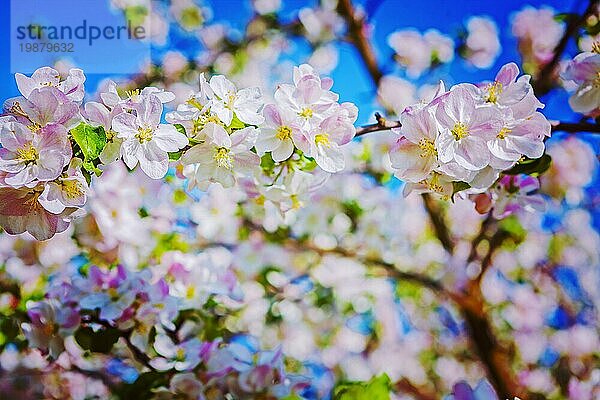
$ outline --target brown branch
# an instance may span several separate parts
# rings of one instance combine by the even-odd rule
[[[436,400],[438,397],[435,395],[427,392],[411,383],[408,379],[404,378],[396,382],[394,386],[395,391],[408,394],[414,397],[419,400]]]
[[[600,2],[600,0],[590,0],[587,9],[579,16],[570,20],[561,39],[555,48],[553,57],[548,63],[544,65],[533,84],[535,93],[539,96],[545,94],[553,87],[552,78],[571,37],[575,35],[580,27],[586,22],[587,18],[595,13]]]
[[[600,124],[587,122],[581,122],[573,123],[569,122],[551,121],[552,127],[552,131],[555,132],[580,133],[584,132],[587,133],[600,133]]]
[[[383,75],[379,67],[375,53],[365,33],[365,16],[358,16],[351,0],[338,0],[337,12],[345,19],[347,26],[347,33],[350,40],[358,51],[370,75],[375,83],[377,88]]]
[[[362,126],[356,129],[356,133],[355,137],[361,136],[372,132],[383,131],[401,127],[403,125],[398,121],[390,121],[383,117],[380,113],[376,112],[375,115],[377,122],[373,124]]]
[[[448,227],[436,200],[428,193],[424,193],[422,196],[424,206],[428,214],[437,237],[446,251],[452,255],[454,251],[454,245],[449,228]]]

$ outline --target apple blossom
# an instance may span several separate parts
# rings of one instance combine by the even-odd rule
[[[129,168],[133,168],[139,163],[142,170],[150,177],[154,179],[160,179],[167,173],[169,158],[167,152],[175,152],[186,146],[188,142],[187,138],[172,125],[160,124],[160,119],[163,107],[160,101],[156,96],[150,95],[134,107],[136,114],[122,113],[114,117],[111,128],[116,132],[118,137],[124,139],[121,148],[121,155]]]

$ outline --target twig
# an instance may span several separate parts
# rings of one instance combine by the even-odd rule
[[[554,72],[566,48],[571,37],[576,34],[578,30],[585,22],[589,16],[593,15],[596,11],[600,0],[591,0],[583,14],[571,20],[568,24],[562,37],[555,49],[553,57],[548,63],[544,65],[533,84],[535,93],[539,96],[545,94],[552,88],[551,79]]]
[[[452,240],[450,231],[434,198],[428,193],[422,194],[424,206],[428,214],[437,237],[446,251],[452,255],[454,251],[454,244]]]
[[[399,128],[403,125],[398,121],[390,121],[385,118],[379,113],[376,112],[375,115],[377,122],[373,124],[367,125],[357,128],[356,133],[356,137],[364,135],[373,132],[389,130],[395,128]]]

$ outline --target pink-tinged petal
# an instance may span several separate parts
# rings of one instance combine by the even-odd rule
[[[502,91],[498,96],[498,103],[502,105],[508,106],[516,104],[524,99],[528,94],[534,92],[530,83],[529,84],[530,76],[526,75],[521,77],[514,83],[508,86],[504,87]]]
[[[256,151],[261,155],[274,149],[280,144],[281,140],[276,137],[276,129],[264,128],[260,130],[259,135],[255,144]]]
[[[310,152],[310,142],[308,138],[302,131],[298,130],[293,130],[292,134],[292,138],[295,146],[304,153],[307,154]]]
[[[454,158],[455,150],[458,145],[451,132],[447,129],[442,131],[436,143],[436,146],[439,160],[444,163],[450,162]]]
[[[240,130],[237,130],[232,133],[230,137],[231,141],[231,149],[236,153],[242,152],[248,150],[253,147],[256,142],[259,132],[258,128],[252,127],[247,127]]]
[[[234,161],[234,170],[241,173],[245,175],[251,175],[256,168],[260,165],[260,158],[257,154],[250,152],[246,152],[242,153],[233,155]]]
[[[471,120],[471,116],[475,109],[475,102],[470,91],[464,86],[469,84],[462,84],[454,87],[438,109],[438,120],[440,116],[444,119],[439,122],[452,129],[454,122],[458,122],[467,123]]]
[[[211,78],[209,83],[210,87],[216,96],[217,95],[220,99],[225,99],[228,94],[237,92],[234,84],[222,75],[216,75]]]
[[[580,86],[577,90],[569,99],[569,103],[572,109],[577,112],[585,114],[591,113],[600,107],[600,89],[595,87],[592,83],[587,84],[587,83]]]
[[[232,144],[232,139],[224,128],[220,125],[211,122],[206,124],[203,130],[203,132],[212,143],[217,147],[221,147],[230,148]]]
[[[141,145],[137,139],[128,139],[130,140],[125,140],[122,144],[120,149],[123,160],[129,169],[134,169],[138,162],[138,158],[141,153]]]
[[[154,87],[146,87],[141,91],[141,95],[146,96],[154,96],[163,104],[173,101],[176,97],[174,93],[158,88]]]
[[[33,90],[38,87],[38,84],[31,78],[24,75],[20,73],[15,73],[15,79],[18,89],[22,95],[26,98],[30,95]]]
[[[538,158],[542,156],[544,152],[545,148],[544,142],[540,140],[537,140],[525,137],[515,136],[505,138],[508,147],[530,158]]]
[[[292,155],[294,148],[292,141],[288,139],[280,141],[277,147],[273,149],[272,153],[272,157],[275,162],[281,162],[286,160]]]
[[[492,155],[500,159],[508,161],[516,161],[520,159],[521,153],[511,148],[507,148],[507,144],[506,139],[496,139],[487,142],[488,148]]]
[[[479,170],[488,165],[490,158],[490,154],[485,141],[475,137],[469,136],[469,137],[462,139],[460,145],[456,148],[454,157],[458,164],[469,170]]]
[[[518,184],[520,191],[524,193],[529,193],[533,191],[537,190],[540,188],[540,184],[538,179],[531,176],[523,176],[521,175],[522,178]]]
[[[276,105],[272,104],[269,104],[264,107],[263,112],[266,124],[270,127],[275,128],[283,125],[282,119],[279,111]]]
[[[16,173],[22,170],[26,167],[26,164],[19,159],[15,153],[11,152],[4,148],[0,148],[0,170],[9,173]]]
[[[86,117],[89,121],[92,126],[102,126],[106,130],[111,129],[111,123],[110,112],[104,104],[96,102],[87,102],[84,107],[84,112]]]
[[[59,195],[61,190],[58,184],[52,182],[47,184],[42,193],[39,197],[38,200],[43,207],[48,211],[54,214],[59,214],[64,211],[66,207],[59,199],[63,196]]]
[[[167,153],[156,146],[152,141],[146,144],[141,146],[143,150],[143,155],[139,159],[139,163],[142,170],[146,175],[153,179],[160,179],[164,177],[168,171],[168,163],[169,161]]]
[[[154,133],[152,141],[161,149],[168,152],[175,152],[182,148],[186,146],[189,142],[186,136],[181,133],[172,125],[160,124]]]
[[[0,131],[0,143],[2,147],[13,152],[25,146],[25,145],[33,140],[34,134],[24,125],[17,122],[10,122],[3,125]]]
[[[324,171],[332,173],[338,172],[344,169],[345,163],[344,155],[339,148],[336,143],[330,143],[328,147],[318,145],[315,150],[313,154],[316,162]]]
[[[321,86],[323,90],[329,90],[332,88],[334,81],[329,77],[325,77],[321,79]]]
[[[143,101],[135,105],[135,109],[137,112],[137,124],[142,127],[149,128],[154,128],[159,125],[163,109],[163,106],[158,97],[154,96],[148,96],[143,98]]]
[[[226,188],[233,187],[235,184],[235,178],[232,173],[229,169],[216,167],[211,175],[211,181],[221,183],[222,186]]]
[[[517,120],[529,118],[533,114],[535,113],[537,109],[541,109],[545,106],[540,102],[531,90],[522,100],[517,103],[510,106],[510,111],[511,109],[513,115],[513,119]]]
[[[136,123],[136,117],[129,113],[122,113],[116,116],[115,116],[112,122],[112,129],[116,132],[118,137],[123,138],[131,138],[135,137],[138,133],[138,127]]]
[[[81,69],[74,68],[69,70],[69,74],[65,80],[59,84],[60,89],[73,101],[77,102],[81,102],[85,95],[84,83],[86,79],[85,75]]]
[[[315,103],[320,99],[322,91],[321,85],[319,81],[311,76],[306,76],[301,78],[297,85],[296,92],[296,96],[305,104],[311,104]]]
[[[435,166],[436,162],[435,156],[423,157],[422,152],[418,145],[414,144],[405,138],[400,138],[390,154],[390,159],[392,167],[395,171],[395,175],[400,179],[415,182],[419,182],[427,178]]]
[[[418,143],[422,138],[426,138],[435,141],[438,131],[434,116],[430,107],[426,107],[419,110],[411,110],[403,112],[401,116],[401,120],[402,126],[399,130],[408,140],[414,143]]]
[[[502,66],[496,76],[495,81],[500,82],[503,86],[507,86],[514,82],[516,78],[519,74],[519,68],[515,63],[511,62]]]
[[[118,94],[117,89],[117,84],[113,81],[109,81],[107,87],[107,92],[100,93],[100,97],[102,101],[106,106],[110,107],[114,107],[119,104],[122,100]]]
[[[182,164],[187,165],[199,163],[206,164],[211,164],[213,161],[214,147],[209,144],[200,144],[194,146],[188,150],[182,155],[181,160]]]

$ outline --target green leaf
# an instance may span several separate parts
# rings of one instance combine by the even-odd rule
[[[176,124],[172,125],[177,129],[177,131],[187,136],[185,128],[182,124]]]
[[[374,378],[367,382],[352,382],[340,384],[335,388],[334,395],[335,400],[390,400],[390,394],[391,382],[387,374],[383,374]]]
[[[242,129],[246,127],[246,124],[243,122],[234,114],[233,118],[229,127],[229,128],[234,129]]]
[[[514,175],[525,174],[533,176],[538,176],[544,172],[550,167],[551,163],[551,158],[548,154],[544,154],[543,156],[537,159],[526,159],[520,162],[516,165],[508,170],[504,171],[504,174],[509,175]]]
[[[454,200],[454,195],[459,192],[467,189],[471,188],[470,184],[462,181],[454,181],[452,182],[453,186],[452,200]]]
[[[268,175],[272,173],[275,166],[275,162],[272,158],[271,153],[267,153],[261,157],[261,160],[260,165],[264,172]]]
[[[171,161],[176,161],[180,159],[183,153],[182,151],[177,151],[179,152],[169,152],[168,154],[170,162]]]
[[[121,332],[115,328],[108,328],[97,331],[95,331],[88,327],[81,327],[76,331],[74,336],[78,344],[85,350],[100,353],[109,353],[121,335]]]
[[[107,143],[106,135],[104,130],[101,126],[97,127],[93,127],[84,123],[81,123],[70,131],[73,138],[81,150],[84,156],[84,162],[90,162],[98,158]]]

